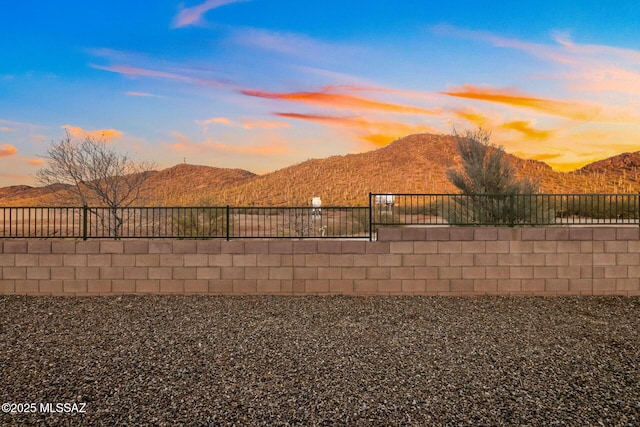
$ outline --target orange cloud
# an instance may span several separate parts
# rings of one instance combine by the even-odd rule
[[[554,132],[548,131],[537,130],[532,127],[530,122],[526,121],[513,121],[511,122],[504,123],[501,127],[505,129],[518,131],[522,133],[530,139],[539,140],[544,140],[550,138]]]
[[[512,153],[515,155],[519,157],[533,159],[531,160],[546,161],[560,158],[563,155],[558,153],[550,154],[551,153],[543,154],[539,154],[531,156],[526,155],[528,154],[522,153]]]
[[[208,0],[196,6],[188,7],[183,7],[174,19],[171,28],[178,28],[198,24],[202,22],[202,16],[209,10],[220,7],[224,5],[234,3],[243,0]]]
[[[72,137],[79,138],[83,138],[102,139],[108,142],[109,141],[115,139],[121,138],[123,134],[122,132],[115,129],[105,129],[89,131],[76,126],[66,125],[62,126],[62,128],[67,130]]]
[[[472,85],[464,85],[463,87],[453,91],[441,92],[448,96],[499,103],[513,106],[529,108],[537,111],[549,114],[582,121],[591,121],[599,114],[599,108],[581,103],[552,100],[521,95],[512,90],[500,90],[488,88],[479,88]]]
[[[242,90],[241,93],[248,96],[270,99],[283,100],[306,103],[307,104],[327,106],[339,109],[356,110],[361,109],[382,111],[392,113],[439,115],[441,111],[412,106],[388,103],[373,100],[349,95],[326,92],[304,92],[280,93],[256,90]]]
[[[43,164],[44,164],[44,159],[38,158],[29,158],[24,160],[29,164],[33,166],[39,166]]]
[[[1,128],[0,126],[0,131],[7,132],[11,131],[12,129],[8,127],[4,126],[2,126]]]
[[[487,125],[490,121],[488,117],[480,113],[468,109],[466,110],[458,110],[454,111],[455,115],[477,125],[483,127]]]
[[[368,121],[361,117],[348,117],[291,113],[275,113],[275,115],[282,117],[310,121],[345,128],[354,129],[360,133],[359,138],[379,146],[383,146],[401,137],[411,134],[431,131],[433,130],[425,126],[414,125],[398,122],[376,121]]]
[[[18,151],[16,147],[12,145],[8,144],[2,144],[4,145],[0,145],[0,158],[3,157],[7,157],[13,155]]]

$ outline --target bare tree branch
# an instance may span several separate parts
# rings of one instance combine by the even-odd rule
[[[61,201],[85,206],[108,207],[111,211],[109,222],[111,231],[117,235],[122,220],[117,209],[143,203],[141,190],[156,166],[154,162],[136,162],[127,154],[120,153],[108,145],[105,141],[88,136],[79,142],[73,140],[68,132],[59,143],[52,143],[43,158],[47,161],[47,165],[36,173],[37,180],[41,185],[66,184],[68,188],[70,199]]]

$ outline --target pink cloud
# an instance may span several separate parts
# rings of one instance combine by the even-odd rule
[[[206,1],[198,5],[190,7],[185,7],[182,3],[180,7],[181,9],[175,17],[172,24],[171,28],[178,28],[193,25],[201,24],[203,15],[210,10],[229,4],[245,0],[206,0]]]
[[[558,49],[548,45],[525,42],[515,39],[506,38],[484,31],[479,31],[464,29],[448,25],[439,25],[432,28],[438,34],[476,40],[480,40],[488,42],[497,47],[503,47],[521,50],[538,57],[549,59],[555,62],[566,63],[571,63],[575,60],[570,56],[558,51]]]
[[[132,91],[129,91],[125,93],[130,96],[141,97],[151,97],[155,95],[149,94],[151,93]]]
[[[590,66],[585,66],[581,72],[573,74],[573,79],[579,81],[572,86],[576,90],[585,90],[599,92],[610,91],[636,95],[640,94],[640,73],[612,65],[609,65],[600,67]]]

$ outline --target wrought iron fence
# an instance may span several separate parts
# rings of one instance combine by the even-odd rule
[[[573,225],[640,224],[640,194],[549,194],[503,195],[421,194],[370,194],[371,228],[381,225],[444,225],[467,226],[530,226]]]
[[[228,239],[239,238],[370,238],[369,208],[365,207],[227,207],[136,207],[116,208],[92,207],[0,207],[0,237],[21,238],[222,238]]]
[[[370,194],[369,207],[135,207],[117,208],[95,207],[0,207],[0,238],[222,238],[226,239],[247,238],[374,238],[376,227],[390,225],[510,226],[640,224],[640,194],[559,194],[501,195],[416,194]]]

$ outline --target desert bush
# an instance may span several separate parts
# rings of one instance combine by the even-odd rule
[[[637,219],[640,207],[640,203],[639,196],[634,194],[623,194],[619,195],[577,195],[557,196],[555,203],[558,217],[568,217],[573,216],[597,219]]]
[[[175,235],[182,237],[200,237],[204,238],[213,237],[220,237],[225,235],[225,221],[226,217],[224,208],[206,207],[186,207],[184,208],[176,208],[172,210],[172,217]]]
[[[451,224],[464,225],[468,224],[501,225],[527,224],[532,222],[532,218],[536,218],[538,223],[551,223],[553,216],[552,212],[545,210],[545,206],[534,197],[526,197],[538,192],[538,184],[528,179],[518,179],[512,166],[507,159],[503,148],[490,143],[490,132],[480,128],[475,131],[466,131],[462,136],[454,131],[458,152],[461,158],[462,170],[447,170],[447,175],[451,183],[461,190],[461,195],[453,197],[442,206],[442,215]]]

